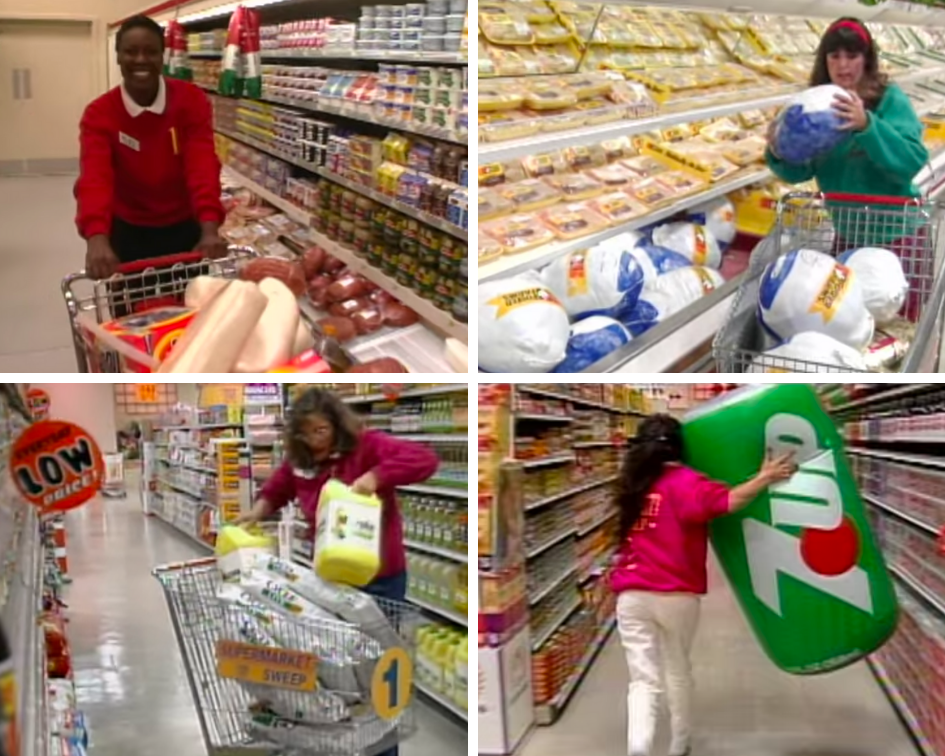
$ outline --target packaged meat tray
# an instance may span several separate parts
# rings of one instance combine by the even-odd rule
[[[521,252],[553,241],[555,237],[554,233],[536,218],[530,215],[520,214],[485,222],[480,224],[481,232],[499,242],[509,254]]]
[[[517,212],[534,210],[549,206],[562,199],[562,192],[555,187],[539,179],[526,179],[526,180],[499,186],[494,190],[506,203],[511,203]]]
[[[593,211],[586,203],[570,203],[556,206],[542,212],[539,216],[547,227],[551,229],[558,238],[568,240],[583,237],[604,229],[609,225],[607,219]]]
[[[587,175],[578,173],[546,177],[544,181],[563,196],[567,200],[575,200],[588,199],[602,193],[605,188],[603,184]]]

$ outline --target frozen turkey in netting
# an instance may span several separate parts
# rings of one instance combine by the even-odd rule
[[[733,203],[726,197],[720,197],[705,202],[687,211],[686,220],[706,227],[715,237],[721,250],[726,250],[735,238],[737,232],[736,225],[736,215]]]
[[[626,328],[619,322],[609,317],[599,316],[592,316],[574,324],[571,329],[571,334],[567,348],[567,358],[554,369],[554,373],[568,373],[581,371],[630,342],[632,337]]]
[[[651,235],[654,244],[681,254],[692,264],[706,266],[717,269],[721,267],[722,257],[718,241],[713,233],[706,227],[698,224],[687,222],[673,222],[654,228]]]
[[[865,304],[879,326],[885,325],[894,319],[905,303],[909,288],[899,257],[886,248],[865,247],[860,249],[850,250],[840,255],[838,259],[855,273],[862,287]]]
[[[850,136],[850,132],[843,129],[844,121],[832,107],[836,96],[849,97],[845,90],[835,85],[829,84],[810,88],[800,93],[778,113],[775,124],[774,149],[777,156],[786,162],[794,164],[807,163],[826,154]]]
[[[644,283],[644,271],[637,259],[628,250],[616,245],[601,244],[590,248],[579,250],[558,258],[544,268],[541,275],[544,283],[561,302],[571,317],[578,317],[588,314],[610,314],[617,308],[629,310],[634,306]]]
[[[789,341],[768,351],[754,360],[746,372],[751,373],[782,373],[786,372],[807,373],[832,372],[830,368],[867,372],[867,365],[861,352],[822,333],[816,332],[802,332],[792,337]]]

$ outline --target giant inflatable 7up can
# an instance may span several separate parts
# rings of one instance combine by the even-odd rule
[[[760,643],[774,663],[791,674],[813,674],[837,669],[872,653],[888,639],[895,629],[897,614],[896,594],[867,520],[865,510],[843,452],[843,444],[831,418],[823,411],[812,388],[806,385],[750,386],[715,399],[689,413],[683,422],[686,463],[710,477],[734,486],[750,479],[760,469],[767,449],[776,454],[794,450],[799,469],[791,479],[771,487],[742,511],[716,520],[711,527],[711,539],[715,552]]]

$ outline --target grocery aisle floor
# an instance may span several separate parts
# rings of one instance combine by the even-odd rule
[[[698,689],[695,698],[695,736],[691,756],[917,756],[917,751],[865,663],[829,675],[808,678],[794,677],[778,672],[762,654],[721,576],[713,569],[709,596],[703,603],[702,620],[694,651],[694,665]],[[626,667],[616,630],[556,725],[535,730],[518,756],[626,756]],[[664,731],[660,748],[654,756],[665,756],[669,738]]]
[[[92,738],[91,756],[205,756],[205,749],[162,592],[150,572],[153,565],[204,556],[200,550],[165,524],[142,514],[135,485],[130,482],[128,499],[99,499],[67,516],[69,569],[74,582],[65,595],[79,706],[90,718]],[[467,733],[421,705],[418,715],[420,732],[400,749],[402,756],[458,756],[467,754]]]
[[[0,372],[77,372],[68,318],[60,288],[61,278],[84,267],[85,244],[79,239],[74,225],[75,203],[72,193],[75,177],[0,178],[0,321],[6,325],[0,331]]]

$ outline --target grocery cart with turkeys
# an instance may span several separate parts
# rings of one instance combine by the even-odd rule
[[[865,247],[890,248],[898,256],[910,288],[899,316],[891,323],[878,328],[866,357],[870,370],[877,372],[937,372],[942,346],[945,305],[945,277],[939,275],[936,262],[940,241],[941,208],[927,199],[846,194],[792,192],[778,202],[775,229],[755,247],[747,271],[723,325],[712,343],[717,372],[770,372],[827,373],[856,372],[853,368],[764,353],[777,345],[761,324],[758,312],[761,281],[766,266],[793,249],[809,249],[837,256],[844,252]]]
[[[214,557],[159,567],[153,573],[162,585],[209,756],[374,756],[395,746],[417,731],[412,697],[415,630],[422,621],[420,613],[408,604],[372,597],[387,621],[372,625],[270,612],[266,614],[222,597],[223,582]]]

